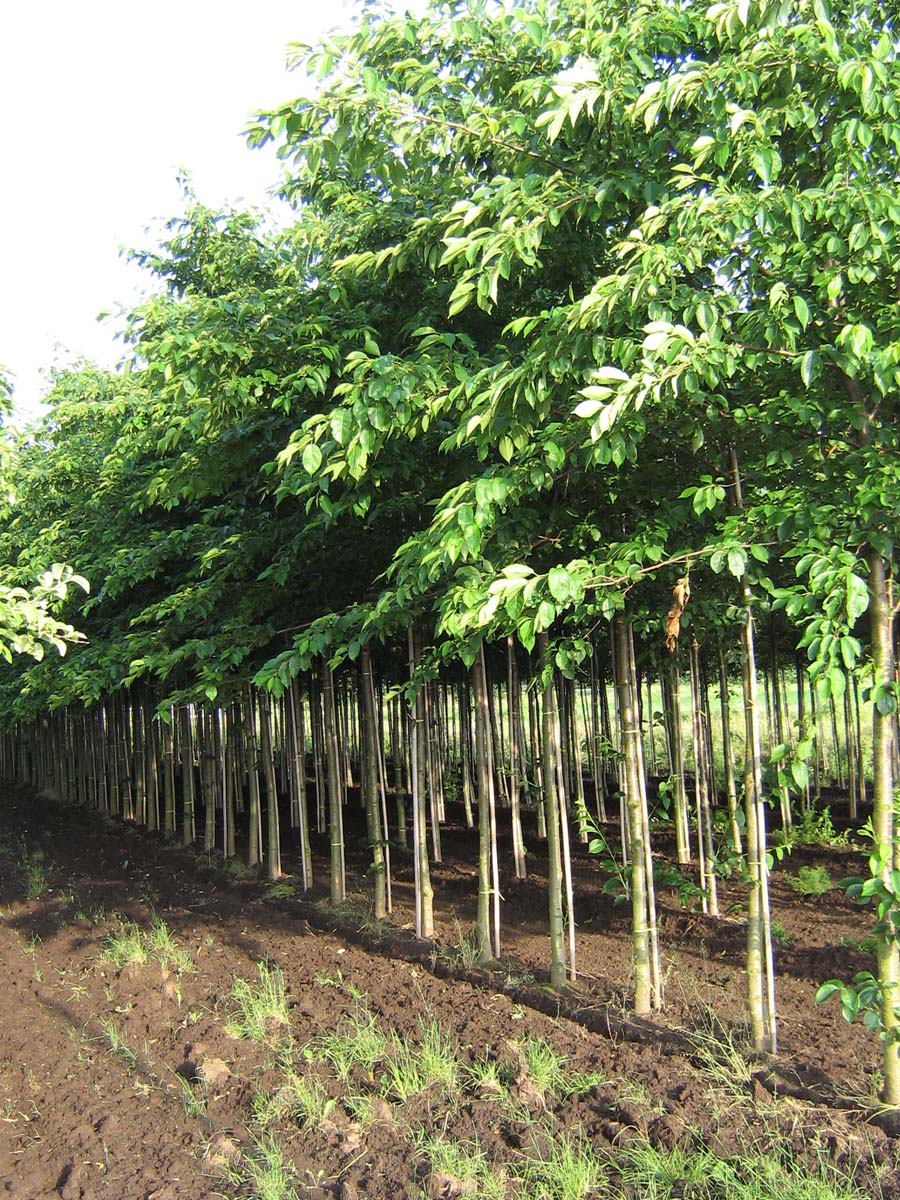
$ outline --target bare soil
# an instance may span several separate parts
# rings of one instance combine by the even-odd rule
[[[900,1197],[900,1158],[890,1115],[877,1112],[879,1044],[859,1025],[846,1025],[836,1004],[814,1006],[820,982],[874,967],[874,958],[859,948],[872,919],[836,890],[816,899],[799,896],[785,882],[801,865],[825,867],[834,881],[861,869],[860,853],[842,849],[797,850],[774,870],[773,913],[785,942],[777,951],[780,1056],[768,1062],[728,1057],[745,1033],[743,887],[724,882],[718,920],[682,908],[674,891],[660,895],[661,936],[667,979],[665,1012],[652,1021],[629,1018],[630,956],[627,909],[601,894],[604,876],[595,859],[580,851],[575,862],[579,983],[560,998],[547,988],[546,880],[539,842],[531,841],[528,879],[503,878],[504,961],[492,972],[474,969],[455,946],[472,921],[475,895],[471,832],[450,827],[434,872],[438,949],[413,938],[411,862],[395,848],[393,930],[366,921],[365,862],[349,860],[350,905],[337,915],[327,910],[323,857],[312,897],[241,876],[213,857],[167,846],[162,839],[7,786],[0,797],[0,1195],[69,1200],[200,1200],[253,1194],[226,1174],[261,1139],[259,1096],[277,1094],[288,1054],[316,1076],[333,1101],[326,1118],[305,1129],[283,1114],[270,1126],[297,1172],[297,1195],[312,1197],[450,1197],[465,1194],[464,1182],[429,1174],[412,1130],[478,1144],[490,1162],[508,1163],[545,1128],[545,1116],[615,1154],[643,1140],[662,1150],[708,1148],[722,1158],[759,1151],[813,1164],[825,1160],[853,1178],[866,1196]],[[509,1067],[516,1106],[466,1085],[452,1104],[428,1092],[407,1101],[376,1091],[374,1077],[353,1077],[345,1087],[302,1049],[342,1025],[361,994],[395,1045],[419,1043],[424,1021],[436,1021],[466,1067],[486,1058]],[[290,1009],[290,1053],[283,1029],[266,1044],[227,1033],[234,978],[256,979],[260,961],[282,968]],[[194,961],[191,974],[153,962],[116,968],[101,952],[124,918],[148,927],[154,916],[164,920]],[[544,1039],[575,1070],[602,1080],[565,1098],[537,1097],[517,1067],[526,1039]],[[374,1118],[362,1126],[349,1094],[375,1099]]]

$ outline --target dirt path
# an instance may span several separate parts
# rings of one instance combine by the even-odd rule
[[[251,1175],[282,1164],[291,1181],[283,1195],[345,1200],[465,1195],[464,1182],[435,1167],[434,1142],[470,1147],[512,1177],[554,1130],[571,1131],[612,1156],[640,1142],[659,1151],[778,1152],[809,1163],[822,1156],[854,1174],[867,1195],[898,1196],[894,1142],[878,1127],[836,1107],[772,1095],[747,1069],[711,1060],[733,1044],[725,1026],[649,1042],[624,1041],[536,1011],[500,976],[488,988],[462,979],[442,978],[398,952],[373,956],[350,938],[314,927],[314,914],[289,897],[268,903],[259,883],[225,882],[198,870],[194,858],[126,826],[100,823],[88,814],[47,805],[19,790],[0,793],[0,1005],[0,1195],[71,1200],[195,1200],[264,1194]],[[288,1024],[265,1027],[257,1039],[235,1036],[234,980],[260,983],[260,964],[283,976]],[[691,940],[704,924],[695,920],[680,948],[683,996],[739,978],[729,933],[702,945]],[[149,938],[154,920],[163,922],[190,961],[151,949],[146,962],[123,965],[103,956],[130,921]],[[430,1037],[440,1039],[440,1059],[454,1065],[446,1083],[416,1088],[384,1071],[413,1046],[418,1054]],[[350,1062],[342,1078],[326,1047],[342,1053],[361,1030],[385,1041],[373,1060]],[[509,935],[527,968],[529,954],[545,952],[525,902]],[[535,1085],[534,1048],[565,1064],[566,1083]],[[809,988],[802,964],[825,947],[796,945],[792,987]],[[617,932],[587,925],[585,946],[597,956]],[[796,1078],[824,1067],[801,1056],[790,1066]],[[801,1050],[813,1043],[798,1019],[788,1035]],[[834,1062],[852,1056],[853,1042],[837,1041]],[[454,913],[443,912],[444,926],[451,931]],[[302,1106],[317,1103],[314,1118]]]

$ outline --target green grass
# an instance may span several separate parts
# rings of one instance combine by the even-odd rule
[[[431,1174],[431,1195],[448,1194],[470,1197],[474,1200],[504,1200],[509,1195],[507,1175],[504,1170],[493,1167],[476,1141],[458,1143],[442,1135],[436,1137],[419,1130],[414,1137],[415,1153],[427,1161]]]
[[[863,1200],[865,1194],[846,1178],[841,1178],[836,1170],[824,1163],[810,1170],[792,1161],[789,1156],[751,1154],[730,1160],[719,1159],[707,1151],[662,1151],[647,1145],[624,1149],[617,1155],[616,1164],[621,1176],[621,1191],[611,1194],[617,1196],[639,1196],[644,1200],[668,1200],[673,1196],[689,1196],[694,1200],[768,1200],[775,1195],[780,1200]]]
[[[382,1081],[385,1096],[390,1096],[402,1103],[433,1088],[451,1097],[459,1091],[461,1073],[457,1052],[449,1036],[445,1035],[434,1020],[421,1024],[421,1046],[412,1049],[404,1040],[398,1043],[390,1057],[385,1059]]]
[[[376,1065],[387,1057],[389,1046],[388,1038],[363,999],[357,998],[353,1010],[341,1020],[334,1034],[324,1035],[311,1043],[306,1052],[309,1057],[321,1061],[326,1061],[331,1065],[341,1082],[348,1083],[355,1068],[370,1076]]]
[[[138,1062],[137,1055],[125,1042],[113,1018],[101,1019],[99,1023],[111,1052],[122,1059],[129,1071],[134,1070]]]
[[[207,1100],[205,1092],[198,1093],[190,1081],[178,1072],[172,1072],[176,1081],[180,1103],[185,1114],[192,1117],[204,1117],[207,1113]]]
[[[605,1160],[576,1135],[563,1133],[550,1139],[538,1149],[536,1140],[531,1151],[516,1165],[515,1173],[523,1186],[520,1196],[529,1200],[584,1200],[588,1197],[611,1195],[605,1187],[607,1164]],[[621,1195],[644,1197],[640,1191]]]
[[[265,962],[259,962],[258,967],[259,981],[255,984],[239,977],[234,980],[231,995],[231,1013],[226,1025],[226,1032],[237,1038],[253,1040],[270,1046],[281,1041],[289,1030],[289,1013],[285,996],[283,975],[279,967],[271,967]]]
[[[23,859],[25,874],[26,894],[27,900],[39,899],[46,895],[49,889],[44,863],[44,858],[42,850],[36,850],[32,855],[24,854]]]
[[[335,1101],[331,1099],[321,1081],[316,1077],[305,1078],[290,1070],[284,1083],[277,1092],[281,1102],[293,1121],[302,1129],[314,1129],[334,1111]]]
[[[545,1100],[548,1096],[556,1100],[563,1100],[570,1096],[582,1093],[599,1084],[607,1082],[606,1077],[598,1073],[585,1073],[567,1070],[568,1057],[558,1054],[544,1039],[528,1037],[522,1043],[522,1058],[525,1068],[532,1083]]]
[[[238,1186],[250,1186],[249,1195],[255,1200],[297,1200],[297,1192],[294,1185],[297,1181],[296,1171],[285,1159],[282,1151],[273,1138],[268,1137],[256,1142],[252,1153],[244,1157],[239,1168],[229,1170],[227,1176],[230,1182]]]
[[[145,964],[154,959],[165,967],[172,967],[179,973],[192,973],[196,969],[189,953],[178,945],[175,936],[162,919],[154,917],[149,930],[142,929],[136,922],[122,921],[118,930],[105,939],[101,952],[102,959],[112,962],[119,969],[130,964]]]

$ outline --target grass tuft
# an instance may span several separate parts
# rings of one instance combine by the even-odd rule
[[[285,996],[283,973],[278,966],[270,968],[266,962],[260,962],[258,966],[259,982],[255,984],[241,978],[235,978],[232,990],[232,1014],[226,1025],[226,1031],[231,1036],[260,1042],[267,1045],[280,1041],[289,1028],[289,1013]]]

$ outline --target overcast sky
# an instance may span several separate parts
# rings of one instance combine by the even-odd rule
[[[147,246],[146,228],[180,211],[179,168],[188,169],[200,201],[213,206],[227,200],[266,203],[266,190],[279,175],[272,153],[247,149],[240,135],[251,113],[299,94],[305,79],[285,72],[285,46],[292,41],[313,41],[330,28],[349,25],[355,0],[255,0],[251,5],[230,0],[27,0],[0,0],[0,131],[4,168],[0,191],[0,364],[13,374],[17,417],[33,413],[45,384],[40,370],[82,355],[112,367],[123,351],[113,339],[114,325],[96,323],[99,312],[134,302],[144,284],[139,271],[120,259],[120,247]]]

